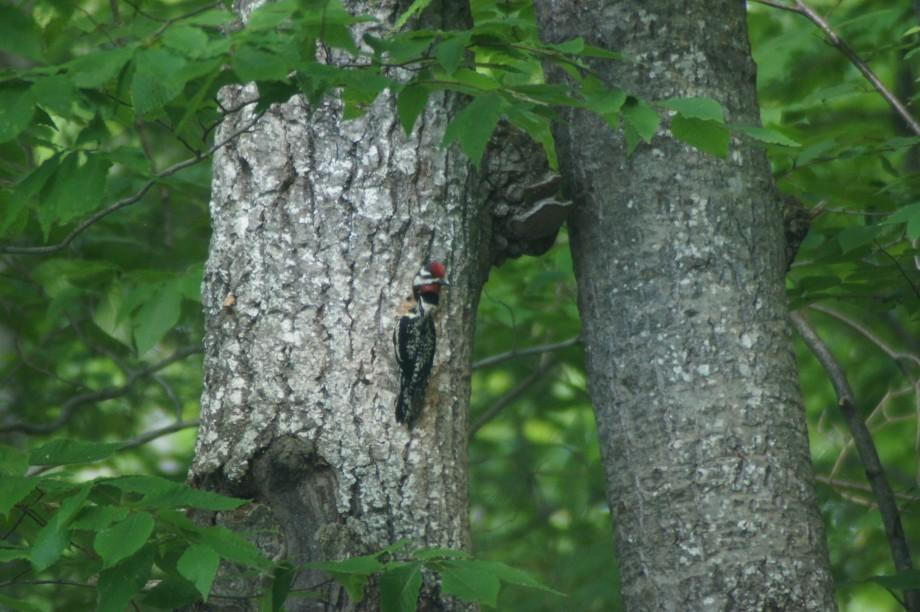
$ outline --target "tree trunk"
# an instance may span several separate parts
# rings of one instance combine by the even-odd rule
[[[665,123],[653,140],[627,157],[623,140],[594,117],[578,111],[556,130],[560,164],[577,208],[570,222],[591,394],[595,405],[610,505],[614,518],[623,597],[628,610],[831,610],[835,604],[822,523],[813,489],[813,475],[784,296],[784,247],[780,208],[764,151],[734,137],[726,161],[704,154],[672,138]],[[590,43],[623,52],[635,62],[597,62],[594,68],[610,83],[651,100],[707,95],[721,102],[731,123],[758,124],[754,68],[747,39],[744,3],[730,0],[700,2],[581,0],[541,0],[537,2],[544,37],[553,42],[582,35]]]
[[[253,505],[213,520],[230,527],[262,534],[257,541],[269,554],[299,563],[366,554],[406,537],[418,545],[463,549],[469,546],[466,439],[472,341],[477,301],[485,275],[489,222],[482,220],[467,162],[456,149],[439,147],[457,97],[434,93],[410,138],[399,125],[392,96],[385,92],[360,119],[342,121],[340,101],[328,100],[312,108],[299,96],[271,108],[250,131],[215,155],[211,209],[213,230],[203,289],[206,330],[201,424],[190,479],[198,486],[255,499]],[[450,284],[437,315],[438,347],[425,411],[412,431],[393,419],[399,377],[390,337],[395,313],[410,293],[414,274],[429,257],[446,262]],[[325,603],[293,599],[285,609],[351,609],[342,590],[325,587]],[[375,14],[384,23],[392,23],[398,11],[397,1],[349,3],[350,12]],[[461,8],[429,11],[444,29],[464,25],[468,15]],[[217,137],[224,138],[251,121],[251,106],[226,118]],[[225,90],[224,106],[230,109],[255,96],[254,87]],[[253,584],[227,579],[215,591],[234,596],[253,589]],[[293,588],[309,588],[326,580],[323,574],[303,570]],[[378,609],[373,594],[359,609]],[[213,598],[209,604],[220,607],[227,601]]]

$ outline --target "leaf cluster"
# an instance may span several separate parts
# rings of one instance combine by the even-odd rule
[[[8,446],[0,446],[0,525],[6,538],[0,552],[0,603],[13,609],[30,611],[42,609],[31,590],[35,584],[51,584],[65,591],[76,589],[73,597],[58,595],[54,600],[89,609],[86,599],[95,593],[95,610],[122,611],[136,600],[153,609],[173,609],[199,601],[207,601],[221,560],[248,568],[270,581],[273,565],[252,543],[223,526],[200,526],[186,516],[186,510],[227,511],[241,507],[248,501],[199,490],[161,477],[145,475],[95,478],[76,484],[58,474],[44,474],[48,469],[87,464],[109,458],[121,445],[117,443],[92,443],[60,438],[38,447],[28,454]]]
[[[405,559],[398,559],[398,554],[410,543],[402,540],[376,553],[334,562],[310,563],[305,567],[321,570],[332,576],[347,591],[354,604],[364,600],[366,588],[371,577],[376,577],[379,585],[380,608],[381,612],[414,612],[423,586],[423,574],[427,571],[437,576],[440,592],[465,601],[496,607],[502,584],[511,584],[561,596],[562,594],[542,584],[527,573],[497,561],[478,560],[461,551],[441,548],[422,548],[411,551]]]

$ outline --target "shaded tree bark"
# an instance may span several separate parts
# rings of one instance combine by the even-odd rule
[[[628,610],[831,610],[835,605],[822,523],[813,489],[813,474],[785,303],[783,276],[785,268],[781,210],[764,150],[734,138],[726,161],[709,156],[672,139],[666,121],[649,146],[641,144],[632,156],[626,156],[623,138],[586,113],[576,112],[556,129],[560,163],[576,208],[570,223],[591,395],[595,405],[610,506],[614,515],[623,598]],[[680,3],[665,1],[537,0],[539,18],[546,40],[557,41],[581,35],[590,43],[627,53],[635,62],[599,62],[593,67],[611,84],[652,100],[707,95],[722,103],[731,123],[758,124],[754,68],[747,40],[744,3],[732,0]]]

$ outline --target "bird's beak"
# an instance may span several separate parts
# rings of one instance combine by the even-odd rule
[[[438,279],[438,284],[448,287],[450,286],[450,283],[445,279]]]

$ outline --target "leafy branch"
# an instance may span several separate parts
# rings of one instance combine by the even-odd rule
[[[92,215],[80,223],[60,241],[54,244],[42,246],[20,246],[0,245],[0,253],[37,255],[54,253],[67,248],[76,237],[99,221],[113,213],[140,201],[153,186],[163,179],[173,175],[180,171],[195,165],[208,158],[216,151],[232,142],[242,134],[251,130],[261,117],[259,113],[254,119],[205,151],[199,153],[192,157],[172,165],[157,174],[146,182],[132,195],[121,199]]]
[[[9,423],[0,424],[0,433],[19,432],[30,434],[47,434],[55,431],[66,425],[80,407],[86,404],[122,397],[130,392],[137,381],[146,377],[150,376],[174,363],[194,354],[200,353],[202,349],[198,346],[189,346],[178,350],[170,356],[154,364],[148,366],[131,374],[123,385],[106,388],[74,396],[63,403],[59,415],[54,421],[44,424],[38,424],[25,421],[16,421]]]
[[[801,0],[795,0],[795,5],[775,0],[752,0],[757,3],[804,16],[817,26],[825,35],[828,41],[846,57],[878,92],[905,123],[913,134],[920,136],[920,124],[910,113],[905,106],[884,84],[871,68],[831,26],[827,21],[813,9]]]

